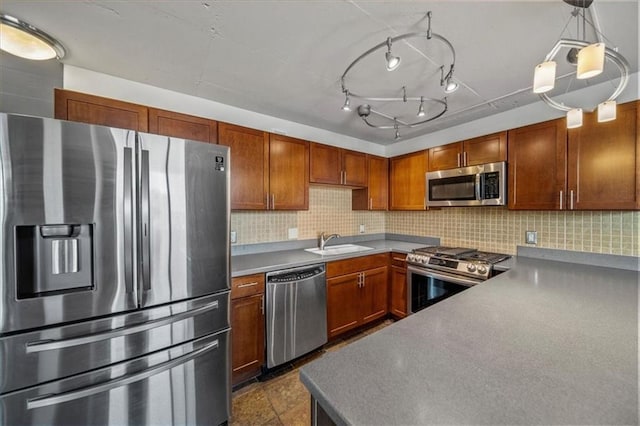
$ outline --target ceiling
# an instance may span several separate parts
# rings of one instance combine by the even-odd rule
[[[531,92],[533,70],[560,37],[582,39],[571,16],[572,7],[560,0],[534,1],[406,1],[316,0],[155,1],[1,0],[0,11],[24,20],[59,39],[68,51],[63,63],[195,96],[385,145],[394,143],[394,131],[369,128],[353,111],[341,111],[344,100],[339,80],[348,65],[363,52],[388,38],[408,32],[427,31],[426,11],[432,11],[432,31],[448,39],[456,50],[455,78],[461,89],[448,96],[448,111],[440,118],[418,128],[401,129],[402,141],[541,100]],[[402,56],[400,69],[388,73],[384,66],[384,50],[377,52],[348,74],[348,86],[354,92],[400,96],[403,84],[412,95],[442,98],[439,67],[452,61],[436,43],[414,38],[393,45],[394,54]],[[617,47],[629,62],[633,73],[638,71],[638,1],[595,0],[586,17],[597,23],[608,47]],[[584,82],[567,75],[552,93],[556,94],[619,77],[614,67],[608,66],[602,76]],[[380,111],[414,120],[419,102],[403,104],[404,111],[379,106]],[[570,64],[558,63],[558,75],[573,72]],[[596,40],[588,28],[586,39]],[[352,107],[362,103],[352,98]]]

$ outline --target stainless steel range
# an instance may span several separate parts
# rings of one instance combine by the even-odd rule
[[[479,251],[475,249],[458,247],[433,246],[415,249],[407,257],[408,310],[412,313],[416,312],[488,279],[495,274],[493,265],[509,258],[509,255]]]

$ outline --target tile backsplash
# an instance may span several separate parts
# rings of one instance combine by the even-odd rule
[[[231,229],[237,232],[238,239],[237,244],[246,244],[284,241],[288,239],[288,228],[298,228],[298,239],[314,239],[321,232],[357,235],[361,224],[365,225],[365,234],[388,233],[440,237],[443,245],[454,245],[475,247],[484,250],[515,254],[517,245],[524,245],[525,231],[537,231],[538,247],[601,253],[640,256],[640,212],[602,211],[567,212],[542,211],[510,211],[505,207],[451,208],[429,211],[405,212],[351,211],[351,189],[313,186],[309,190],[309,211],[257,212],[233,212],[231,216]]]

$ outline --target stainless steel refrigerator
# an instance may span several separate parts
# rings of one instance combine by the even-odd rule
[[[116,425],[221,424],[230,418],[229,237],[229,152],[227,147],[118,129],[34,117],[0,114],[0,424]]]

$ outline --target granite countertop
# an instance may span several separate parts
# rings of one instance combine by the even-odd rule
[[[400,241],[380,239],[376,240],[357,242],[360,245],[373,248],[369,250],[339,255],[322,256],[308,252],[303,249],[286,250],[245,255],[232,256],[231,260],[232,272],[232,276],[234,277],[283,269],[350,258],[394,251],[405,253],[409,253],[413,249],[425,246],[425,243],[415,243]]]
[[[299,376],[312,395],[337,424],[373,425],[412,424],[638,424],[638,271],[589,266],[519,256],[510,270],[342,348],[304,366]]]

